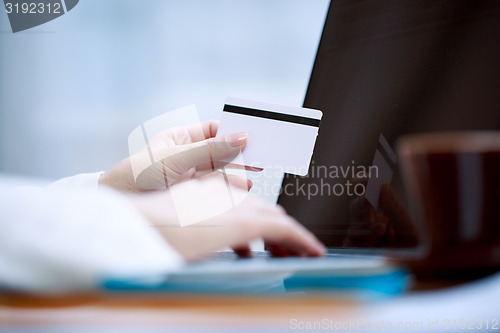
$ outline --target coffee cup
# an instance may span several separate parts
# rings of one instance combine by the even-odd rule
[[[424,133],[405,136],[398,141],[397,148],[411,216],[422,227],[425,250],[424,257],[409,264],[422,275],[445,275],[449,274],[494,271],[500,269],[500,132],[472,131],[470,132],[454,132]]]

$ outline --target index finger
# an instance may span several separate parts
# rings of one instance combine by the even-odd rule
[[[200,141],[203,140],[215,137],[217,133],[219,125],[219,121],[217,120],[208,120],[210,121],[206,121],[201,124],[203,132],[204,138],[200,139]]]
[[[300,253],[306,256],[323,256],[326,250],[324,246],[312,233],[291,217],[286,215],[281,216],[283,223],[270,223],[269,226],[274,230],[269,230],[261,236],[265,239],[263,240],[279,245],[290,254]],[[278,221],[275,217],[274,222]]]
[[[219,125],[219,120],[211,120],[200,123],[192,124],[182,128],[181,127],[177,128],[169,129],[163,133],[171,134],[172,132],[174,135],[177,133],[187,134],[189,138],[191,143],[202,141],[211,138],[215,137],[217,133]]]

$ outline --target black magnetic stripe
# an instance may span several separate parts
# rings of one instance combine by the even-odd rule
[[[386,150],[379,141],[377,145],[377,149],[381,154],[390,167],[393,169],[395,168],[396,164],[390,157]]]
[[[316,119],[299,116],[280,113],[262,110],[243,107],[225,104],[223,111],[245,115],[258,117],[294,123],[310,126],[319,127],[320,123],[320,120]]]

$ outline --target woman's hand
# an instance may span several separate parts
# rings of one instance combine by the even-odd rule
[[[214,171],[226,165],[221,159],[233,158],[237,156],[245,146],[248,138],[247,133],[235,133],[222,138],[215,139],[218,127],[218,121],[208,121],[201,124],[171,129],[161,132],[154,136],[142,151],[120,162],[101,175],[99,185],[106,185],[121,191],[142,192],[152,190],[165,189],[174,184],[189,179],[193,179]],[[231,177],[235,181],[240,182],[243,180]]]
[[[188,260],[194,260],[208,255],[213,251],[229,246],[242,256],[250,256],[251,252],[248,243],[256,238],[263,238],[272,255],[320,256],[324,254],[325,248],[314,236],[285,212],[283,208],[269,204],[262,200],[246,195],[252,183],[244,177],[222,174],[214,171],[222,167],[237,167],[220,161],[236,157],[245,146],[248,139],[246,133],[237,133],[221,138],[214,139],[218,128],[218,121],[210,121],[197,125],[167,130],[156,135],[142,151],[120,162],[101,176],[99,183],[122,191],[141,192],[157,189],[168,189],[167,191],[155,192],[140,196],[132,194],[128,196],[134,205],[162,234],[169,243]],[[245,168],[256,171],[260,169]]]
[[[248,254],[248,243],[257,238],[263,238],[268,245],[272,255],[285,256],[289,255],[302,256],[320,256],[324,254],[325,248],[316,237],[286,213],[282,207],[272,205],[264,201],[246,194],[244,190],[229,185],[232,197],[245,197],[242,201],[234,206],[214,216],[210,216],[199,222],[182,226],[178,219],[176,212],[185,209],[189,209],[193,211],[203,209],[205,202],[204,198],[210,198],[214,203],[218,199],[224,201],[228,194],[228,185],[212,177],[194,180],[197,191],[196,195],[191,195],[184,197],[176,197],[176,193],[172,191],[163,191],[140,196],[135,195],[130,197],[132,202],[136,207],[180,254],[189,260],[196,260],[208,255],[213,251],[229,246],[233,248],[238,254],[244,253]],[[180,206],[179,200],[183,200]]]

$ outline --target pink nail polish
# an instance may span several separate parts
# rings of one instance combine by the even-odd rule
[[[246,142],[248,138],[248,134],[245,132],[238,132],[240,133],[236,133],[228,135],[225,137],[225,141],[231,145],[231,146],[236,147],[243,146]]]

